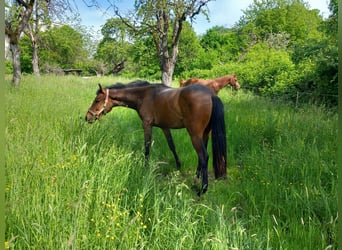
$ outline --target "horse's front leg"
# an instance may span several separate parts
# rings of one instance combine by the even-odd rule
[[[167,140],[168,144],[168,145],[174,156],[176,162],[176,166],[178,170],[179,169],[181,165],[180,161],[179,160],[178,155],[177,155],[175,147],[172,136],[170,129],[163,128],[165,129],[162,129]]]

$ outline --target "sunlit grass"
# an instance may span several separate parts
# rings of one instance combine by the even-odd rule
[[[143,154],[143,133],[140,120],[135,111],[118,107],[96,124],[85,124],[84,116],[94,97],[99,82],[106,86],[117,81],[128,82],[128,79],[63,77],[45,76],[39,78],[25,76],[19,90],[8,87],[6,103],[7,120],[6,138],[6,247],[17,249],[144,249],[324,249],[328,247],[337,248],[336,168],[337,132],[337,115],[319,107],[309,106],[298,108],[266,100],[243,91],[235,92],[225,88],[219,94],[225,105],[228,153],[228,178],[225,182],[214,180],[210,161],[210,175],[208,192],[198,200],[193,178],[196,168],[197,159],[186,130],[173,130],[174,139],[182,164],[181,170],[177,172],[173,157],[159,128],[154,128],[150,167],[144,167]]]

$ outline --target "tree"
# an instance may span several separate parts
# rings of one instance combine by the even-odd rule
[[[151,34],[153,38],[159,61],[159,66],[162,73],[162,82],[167,85],[171,85],[172,78],[178,54],[178,48],[180,36],[184,23],[188,17],[191,22],[199,13],[205,13],[203,9],[211,0],[175,0],[171,1],[159,0],[136,0],[134,6],[135,10],[130,12],[127,16],[123,16],[120,12],[117,6],[113,4],[115,15],[121,19],[122,23],[126,25],[129,30],[137,36],[142,35]],[[90,1],[92,4],[97,1]]]
[[[331,36],[331,38],[335,41],[337,40],[338,30],[338,0],[330,0],[329,7],[329,9],[331,13],[328,19],[327,18],[325,29],[327,34]]]
[[[239,41],[238,34],[232,29],[225,28],[221,26],[216,26],[206,31],[201,40],[201,45],[207,53],[211,53],[216,52],[216,54],[213,59],[217,61],[215,62],[220,64],[230,62],[237,58],[238,52],[242,49],[239,45]]]
[[[67,11],[73,12],[71,6],[73,5],[67,0],[12,0],[14,1],[6,0],[5,9],[5,34],[9,37],[10,43],[10,50],[12,55],[13,71],[13,79],[12,81],[15,86],[19,86],[21,75],[21,66],[20,61],[21,51],[19,47],[19,42],[23,32],[24,32],[29,36],[33,50],[32,57],[32,67],[35,74],[39,76],[38,55],[38,35],[42,25],[46,24],[45,20],[49,20],[53,15],[62,20],[65,19]]]
[[[292,46],[294,42],[303,44],[308,38],[313,39],[318,38],[321,34],[318,29],[322,21],[322,17],[319,14],[318,10],[309,10],[307,4],[302,0],[254,0],[254,3],[248,7],[244,12],[244,14],[241,18],[238,25],[240,27],[241,31],[247,34],[254,34],[260,40],[264,40],[271,34],[288,34],[290,40]]]
[[[32,62],[33,54],[32,45],[30,40],[28,36],[22,36],[20,39],[19,46],[21,53],[20,61],[21,67],[21,72],[24,73],[32,74],[33,72],[33,66]]]
[[[19,39],[21,35],[25,28],[27,28],[33,9],[34,4],[36,0],[30,0],[26,1],[22,0],[18,0],[11,3],[8,1],[6,1],[5,10],[5,34],[9,37],[10,43],[10,50],[12,54],[13,66],[13,77],[12,82],[15,86],[19,86],[21,77],[21,71],[20,58],[21,52],[19,48]]]
[[[116,74],[123,70],[125,66],[124,65],[127,60],[129,50],[131,45],[129,41],[130,37],[127,31],[125,26],[123,26],[121,20],[116,18],[111,18],[113,19],[108,19],[101,29],[101,31],[103,38],[98,45],[97,52],[96,50],[95,58],[103,61],[106,66],[106,68],[110,68],[113,73]]]
[[[84,47],[82,34],[77,31],[68,25],[64,25],[60,27],[54,27],[45,32],[41,33],[41,43],[40,41],[41,52],[40,54],[42,63],[48,70],[51,65],[54,67],[66,68],[75,67],[80,67],[83,62],[88,58],[88,51],[85,50]]]
[[[28,23],[27,30],[26,28],[25,33],[29,38],[31,42],[32,50],[32,65],[33,73],[37,76],[41,75],[40,74],[39,65],[39,61],[38,42],[39,38],[38,36],[42,26],[47,24],[51,22],[50,21],[48,15],[48,9],[50,2],[49,0],[36,0],[34,4],[33,10],[33,14],[31,15],[31,19]]]
[[[130,58],[132,61],[131,70],[134,76],[152,78],[156,79],[161,78],[161,72],[159,67],[158,58],[157,53],[156,55],[156,50],[151,49],[154,45],[153,38],[150,36],[146,36],[134,40],[134,45],[130,47],[129,54]]]
[[[182,30],[181,37],[179,43],[179,54],[176,67],[175,68],[174,75],[178,76],[182,76],[184,78],[188,78],[187,72],[196,68],[201,69],[209,67],[211,59],[204,51],[200,44],[200,42],[194,30],[188,22],[185,22]]]

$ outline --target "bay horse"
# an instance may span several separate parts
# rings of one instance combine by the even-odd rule
[[[217,94],[224,87],[228,85],[232,86],[236,91],[240,88],[240,84],[238,82],[237,76],[238,75],[234,74],[232,75],[228,75],[214,79],[207,80],[196,78],[191,78],[186,81],[182,79],[180,81],[180,87],[189,86],[187,85],[195,84],[199,84],[204,85],[211,89],[212,90]]]
[[[122,106],[136,110],[142,122],[142,126],[144,131],[145,149],[145,160],[148,160],[151,143],[152,131],[153,126],[161,128],[167,140],[168,145],[174,156],[178,170],[181,166],[174,144],[170,129],[175,129],[186,128],[198,157],[198,164],[196,174],[197,179],[202,175],[202,186],[198,194],[205,193],[208,187],[208,157],[207,146],[210,133],[212,134],[212,143],[213,163],[215,178],[226,178],[227,159],[226,146],[226,133],[224,115],[224,107],[220,99],[209,89],[201,85],[193,85],[182,88],[172,88],[162,84],[151,84],[146,81],[136,81],[128,84],[117,84],[104,88],[100,83],[94,100],[86,114],[86,121],[90,123],[100,120],[101,116],[106,114],[111,111],[113,107]]]

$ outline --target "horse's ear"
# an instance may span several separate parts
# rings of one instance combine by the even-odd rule
[[[99,84],[99,89],[102,90],[100,91],[104,93],[105,92],[101,84],[99,82],[98,86]]]

